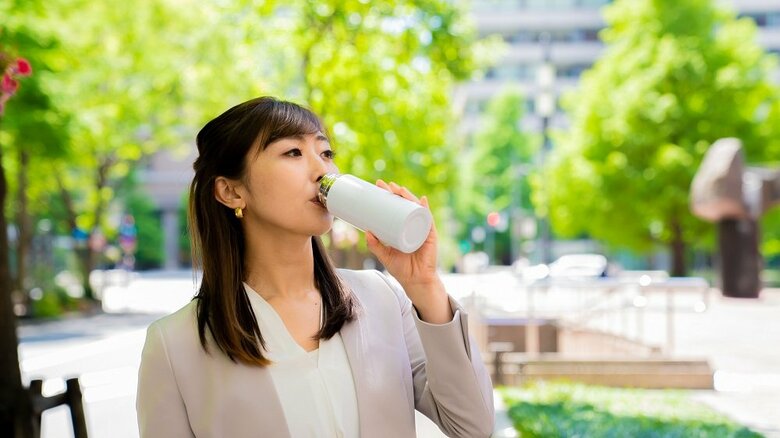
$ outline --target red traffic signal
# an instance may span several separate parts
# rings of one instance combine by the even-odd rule
[[[499,213],[494,211],[494,212],[489,213],[487,216],[487,222],[490,227],[496,228],[499,224],[501,220],[501,217]]]

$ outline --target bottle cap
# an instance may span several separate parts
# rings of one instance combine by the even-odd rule
[[[318,194],[318,199],[323,206],[327,207],[327,199],[328,193],[331,187],[339,176],[342,176],[339,174],[331,173],[323,176],[320,181],[320,186]]]

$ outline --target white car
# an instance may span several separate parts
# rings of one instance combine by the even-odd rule
[[[608,265],[606,257],[599,254],[571,254],[562,256],[549,265],[549,277],[554,278],[593,278],[606,276]]]

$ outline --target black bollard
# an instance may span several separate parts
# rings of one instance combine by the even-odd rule
[[[757,298],[761,289],[760,275],[762,262],[758,245],[758,223],[752,219],[724,219],[718,222],[721,288],[724,296],[739,298]]]

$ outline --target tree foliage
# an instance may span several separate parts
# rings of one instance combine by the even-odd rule
[[[561,136],[544,171],[535,179],[535,204],[548,208],[553,228],[562,235],[569,236],[584,232],[611,245],[645,252],[658,244],[669,245],[673,251],[675,274],[682,275],[684,271],[685,246],[711,240],[713,227],[693,217],[688,208],[688,193],[692,179],[709,145],[721,137],[739,137],[744,143],[748,161],[757,162],[777,154],[780,140],[773,134],[778,114],[777,94],[769,79],[776,60],[764,53],[756,41],[756,27],[750,19],[736,19],[734,13],[721,9],[708,0],[688,0],[677,2],[645,0],[641,1],[618,1],[604,9],[608,26],[601,35],[606,45],[605,52],[590,71],[585,72],[576,91],[565,99],[564,104],[571,118],[571,128]]]
[[[470,166],[473,170],[473,180],[472,187],[480,187],[480,191],[472,191],[471,198],[476,213],[483,216],[491,211],[502,211],[508,209],[515,201],[515,207],[522,203],[521,197],[527,199],[527,190],[523,190],[524,175],[536,152],[538,146],[521,127],[520,123],[524,115],[525,98],[518,90],[508,89],[500,93],[489,102],[487,110],[481,121],[481,128],[475,133],[474,147],[470,155]],[[492,193],[492,199],[485,198],[483,191]]]
[[[397,181],[419,194],[428,194],[434,207],[447,205],[456,174],[452,172],[454,150],[451,134],[455,119],[450,99],[454,82],[469,76],[474,67],[472,42],[476,36],[466,24],[458,7],[453,3],[440,0],[409,0],[374,3],[349,0],[330,0],[315,3],[304,1],[296,3],[287,28],[294,37],[287,45],[290,80],[277,83],[289,95],[311,105],[331,129],[339,155],[336,162],[341,169],[373,182],[377,178]]]
[[[374,3],[352,0],[265,2],[238,0],[207,4],[189,0],[110,4],[79,0],[72,2],[50,1],[34,21],[10,8],[9,13],[20,26],[43,31],[59,43],[47,52],[50,74],[41,75],[41,89],[62,121],[52,132],[53,144],[59,142],[67,153],[64,158],[33,161],[30,166],[44,169],[45,180],[39,190],[31,187],[29,192],[41,195],[30,206],[58,205],[61,213],[58,229],[68,232],[76,227],[88,232],[100,226],[110,235],[113,225],[107,213],[120,184],[145,157],[163,148],[191,148],[195,132],[208,120],[231,105],[258,95],[271,94],[311,106],[332,130],[340,169],[372,181],[377,178],[398,181],[417,193],[428,195],[441,224],[454,185],[452,128],[455,119],[450,102],[452,84],[469,76],[475,65],[475,35],[454,3],[441,0],[410,0]],[[95,265],[83,257],[85,271]]]
[[[480,126],[474,136],[474,144],[459,167],[462,171],[460,186],[459,213],[469,219],[465,222],[475,225],[484,225],[486,216],[491,212],[500,212],[504,224],[496,235],[495,249],[507,250],[511,247],[512,229],[518,226],[515,222],[530,209],[530,188],[527,181],[527,174],[539,143],[522,130],[521,123],[524,115],[525,99],[521,91],[508,87],[490,100],[486,111],[480,120]],[[461,232],[468,234],[471,230],[466,226]]]
[[[456,81],[469,77],[479,61],[475,55],[483,45],[475,42],[476,36],[457,3],[438,0],[398,0],[386,2],[365,2],[354,0],[329,0],[318,2],[298,1],[282,3],[267,2],[258,7],[238,2],[221,12],[235,18],[234,30],[245,42],[246,61],[256,64],[255,78],[261,78],[260,88],[263,94],[277,95],[305,104],[321,115],[331,132],[340,170],[373,182],[377,179],[394,180],[418,194],[429,197],[446,246],[449,210],[457,174],[452,172],[458,143],[452,134],[457,118],[451,103],[452,88]]]
[[[206,3],[193,0],[163,0],[152,2],[119,2],[11,0],[0,3],[0,42],[15,40],[41,71],[16,104],[16,108],[0,138],[4,149],[31,151],[29,165],[10,164],[36,177],[17,181],[17,190],[29,198],[29,215],[55,218],[59,233],[102,228],[105,235],[113,235],[109,212],[125,179],[150,155],[164,148],[192,148],[196,131],[209,119],[233,105],[264,93],[310,105],[331,126],[342,170],[372,180],[379,177],[400,182],[420,195],[427,194],[440,217],[455,177],[451,171],[453,149],[449,135],[454,120],[449,99],[454,81],[468,77],[473,68],[472,49],[473,32],[466,26],[459,8],[447,0],[397,0],[384,3],[347,0],[272,2],[233,0]],[[79,250],[85,289],[89,294],[88,274],[98,258],[92,251]],[[151,206],[135,198],[129,208],[149,214]],[[2,342],[3,350],[15,348],[15,341]],[[139,224],[139,239],[147,236]],[[154,241],[160,235],[152,233],[147,238]]]

